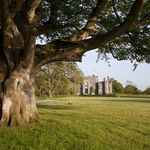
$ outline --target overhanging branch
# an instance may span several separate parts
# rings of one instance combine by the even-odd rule
[[[145,14],[143,18],[139,20],[137,28],[138,27],[142,25],[146,22],[149,21],[150,23],[150,12],[146,14]]]
[[[78,25],[72,24],[70,23],[62,25],[56,25],[52,23],[44,23],[44,25],[40,27],[37,27],[35,31],[34,32],[34,33],[36,36],[47,33],[52,32],[53,32],[67,28],[71,27],[74,28],[78,28]]]
[[[99,30],[95,28],[95,25],[100,14],[100,13],[106,4],[107,2],[107,0],[99,0],[96,6],[93,10],[84,28],[81,29],[78,33],[67,38],[68,39],[72,41],[82,40],[87,38],[92,32],[100,32],[104,33],[104,31],[99,29]],[[44,25],[40,27],[37,27],[35,34],[38,35],[44,34],[49,32],[53,32],[59,30],[70,27],[76,28],[77,27],[78,29],[78,25],[74,25],[69,23],[67,24],[61,25],[57,25],[53,23],[53,19],[50,17],[48,21],[42,24]],[[52,14],[51,16],[53,15],[53,11],[52,10]]]
[[[81,61],[81,59],[84,53],[90,50],[95,49],[101,47],[105,44],[124,33],[133,29],[138,21],[139,15],[143,7],[143,0],[136,0],[130,12],[125,20],[121,24],[110,31],[102,35],[103,34],[97,34],[97,36],[89,39],[79,40],[72,41],[72,42],[68,40],[69,41],[63,41],[59,40],[49,43],[42,47],[43,46],[38,46],[38,50],[37,55],[38,57],[40,53],[41,55],[41,56],[38,60],[38,64],[39,62],[41,66],[47,63],[48,62],[59,61],[63,60],[70,61]],[[51,51],[51,49],[53,46],[53,51]],[[47,46],[47,50],[46,48]]]
[[[96,26],[95,27],[97,21],[99,17],[101,12],[105,6],[107,2],[107,0],[98,0],[98,2],[96,6],[93,10],[86,24],[78,33],[67,38],[69,40],[74,41],[78,41],[83,40],[89,37],[91,34],[92,33],[98,32],[99,34],[103,34],[106,32],[102,29],[97,29]]]

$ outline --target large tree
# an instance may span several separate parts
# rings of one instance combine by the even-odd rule
[[[45,65],[39,69],[37,71],[35,78],[35,83],[36,95],[39,96],[56,96],[63,95],[76,94],[77,92],[77,85],[81,83],[83,78],[83,74],[81,70],[78,67],[76,63],[70,62],[56,62],[49,64]]]
[[[119,60],[127,59],[134,60],[138,62],[150,62],[149,54],[150,54],[149,46],[150,40],[149,36],[150,32],[150,27],[149,23],[150,15],[150,0],[84,0],[7,0],[0,0],[0,75],[2,79],[1,108],[1,125],[18,126],[28,124],[33,120],[39,120],[34,94],[34,71],[45,64],[57,61],[81,61],[83,54],[88,51],[99,48],[99,53],[102,54],[112,53],[113,57]],[[45,45],[36,44],[36,39],[45,40]]]

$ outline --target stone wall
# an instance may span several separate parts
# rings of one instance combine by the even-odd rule
[[[112,81],[108,76],[106,81],[104,77],[104,80],[100,82],[98,80],[98,76],[93,75],[91,76],[84,77],[83,83],[80,83],[79,87],[78,85],[78,95],[111,95],[112,93]]]

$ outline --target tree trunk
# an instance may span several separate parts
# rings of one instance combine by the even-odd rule
[[[34,120],[38,122],[39,118],[36,106],[34,86],[33,68],[34,64],[35,44],[35,36],[31,32],[26,30],[27,29],[31,28],[32,25],[34,25],[30,19],[34,19],[34,14],[32,14],[30,10],[33,10],[33,13],[37,5],[33,5],[35,8],[28,8],[30,13],[27,13],[23,19],[22,23],[18,24],[14,16],[15,16],[16,11],[13,12],[12,7],[11,7],[14,1],[1,0],[0,3],[1,16],[0,17],[1,21],[0,36],[0,49],[1,57],[4,58],[4,63],[1,63],[0,65],[5,64],[4,80],[2,84],[2,92],[0,95],[0,110],[1,116],[0,125],[17,126],[22,126],[27,125]],[[26,5],[31,4],[27,2]],[[26,12],[26,8],[24,11]],[[18,14],[22,15],[21,13]]]
[[[5,125],[12,126],[25,126],[32,122],[33,121],[39,121],[39,118],[36,106],[35,95],[34,86],[34,82],[33,77],[28,74],[25,70],[21,69],[18,70],[20,71],[15,71],[8,77],[10,78],[5,79],[4,83],[2,86],[1,103],[1,119],[0,124],[1,126]]]
[[[11,126],[25,126],[29,124],[33,121],[39,121],[39,118],[36,106],[35,96],[34,83],[34,78],[33,74],[34,70],[34,62],[35,42],[35,38],[29,33],[28,33],[23,36],[24,42],[24,48],[20,54],[14,55],[16,53],[15,49],[7,52],[5,46],[3,46],[3,50],[5,59],[7,66],[7,72],[6,72],[4,80],[2,84],[1,103],[1,115],[0,126],[6,125]],[[8,41],[4,33],[4,38],[6,42],[4,43],[7,47],[6,43]]]

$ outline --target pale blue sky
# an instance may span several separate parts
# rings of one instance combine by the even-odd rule
[[[113,78],[114,78],[120,82],[125,86],[126,84],[126,80],[131,81],[141,90],[143,90],[150,86],[150,64],[148,64],[144,63],[139,65],[135,71],[133,71],[133,64],[130,63],[130,61],[118,61],[114,59],[113,58],[109,60],[111,66],[109,67],[107,62],[106,62],[103,60],[99,60],[99,62],[96,62],[97,57],[97,53],[95,51],[91,51],[91,52],[86,53],[82,60],[82,63],[78,63],[79,68],[81,69],[86,76],[94,74],[98,76],[100,81],[104,79],[102,78],[109,76]]]

